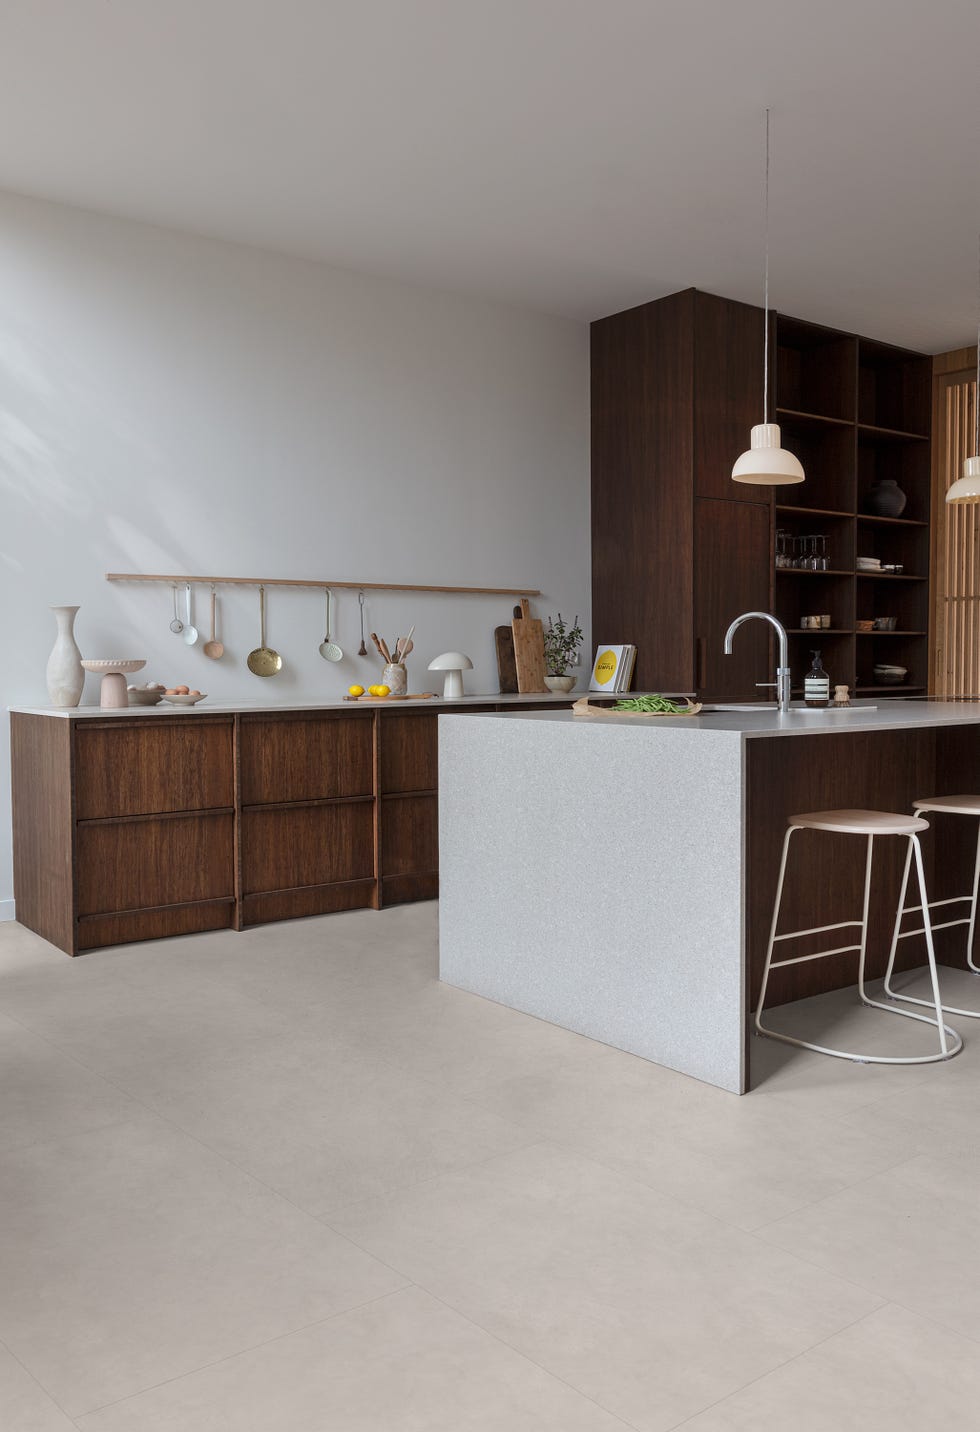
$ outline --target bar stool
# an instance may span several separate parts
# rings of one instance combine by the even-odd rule
[[[979,821],[972,893],[926,903],[932,932],[967,924],[966,958],[969,970],[980,975],[980,968],[974,960],[973,950],[980,879],[980,795],[957,795],[918,799],[913,804],[916,812],[931,812],[965,816]],[[907,859],[884,985],[885,992],[890,999],[932,1008],[932,1002],[897,992],[890,987],[899,940],[923,934],[924,928],[902,931],[901,924],[905,914],[921,913],[922,905],[906,906],[911,860]],[[931,922],[931,912],[942,907],[965,903],[969,903],[969,914],[937,924]],[[980,1011],[942,1005],[944,1012],[972,1018],[980,1018]]]
[[[938,1062],[954,1056],[962,1047],[961,1037],[943,1022],[919,834],[930,827],[921,816],[862,810],[832,810],[790,816],[784,842],[761,991],[754,1022],[757,1033],[790,1044],[853,1062],[910,1065]],[[863,1004],[916,1020],[937,1029],[940,1049],[936,1053],[906,1057],[874,1055],[847,1051],[811,1042],[763,1026],[762,1017],[770,970],[852,951],[858,952],[858,991]],[[879,836],[905,836],[908,841],[904,891],[914,855],[923,913],[923,927],[934,996],[933,1002],[919,1001],[935,1011],[935,1020],[868,997],[864,982],[874,841]],[[801,828],[863,836],[867,842],[862,919],[777,934],[786,868],[792,835]],[[851,927],[861,928],[859,943],[777,961],[773,961],[774,944],[791,939]]]

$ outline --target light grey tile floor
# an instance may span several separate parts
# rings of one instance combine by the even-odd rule
[[[954,1420],[974,1426],[980,1389],[980,1242],[973,1217],[980,1166],[975,1100],[980,1094],[980,1021],[953,1020],[968,1042],[963,1055],[943,1065],[900,1069],[845,1064],[765,1041],[751,1042],[758,1088],[742,1100],[437,983],[437,907],[421,905],[165,941],[68,959],[16,924],[0,924],[0,1429],[19,1432],[553,1432],[863,1429],[925,1432]],[[907,1052],[921,1049],[929,1031],[855,1006],[849,991],[772,1012],[780,1026]],[[980,981],[946,971],[951,1001],[980,1004]]]

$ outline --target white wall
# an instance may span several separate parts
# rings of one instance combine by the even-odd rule
[[[3,704],[46,705],[45,664],[55,635],[49,603],[81,604],[75,633],[84,656],[147,656],[146,678],[198,686],[220,700],[336,699],[350,682],[380,679],[378,662],[359,657],[357,594],[341,594],[336,634],[349,656],[333,667],[316,653],[324,632],[324,600],[317,592],[273,591],[269,603],[269,640],[285,657],[282,675],[266,682],[249,674],[243,659],[259,638],[256,591],[220,592],[225,659],[216,664],[169,633],[170,589],[106,584],[105,571],[186,572],[541,588],[537,612],[578,613],[589,634],[588,347],[585,326],[267,253],[0,194],[0,574]],[[427,662],[441,650],[462,648],[476,663],[468,687],[478,693],[497,689],[491,629],[510,618],[509,599],[368,594],[367,624],[391,640],[417,622],[409,685],[428,690]],[[3,721],[0,866],[0,910],[11,915],[7,721]],[[207,590],[197,590],[196,622],[205,625]],[[82,702],[97,702],[97,682],[90,676]]]

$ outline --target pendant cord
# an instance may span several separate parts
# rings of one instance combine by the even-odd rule
[[[769,366],[769,189],[770,167],[770,108],[766,108],[765,140],[764,220],[764,375],[763,422],[768,424]],[[980,358],[978,358],[978,372],[980,372]]]
[[[978,286],[977,295],[978,299],[977,320],[977,373],[974,400],[974,428],[975,432],[974,455],[980,455],[980,235],[978,235]]]

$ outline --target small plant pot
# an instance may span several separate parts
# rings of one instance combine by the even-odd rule
[[[574,686],[576,677],[568,675],[546,675],[544,679],[546,685],[550,691],[556,694],[568,694]]]

